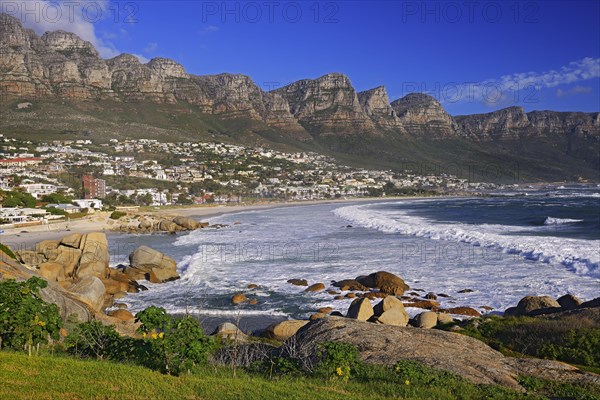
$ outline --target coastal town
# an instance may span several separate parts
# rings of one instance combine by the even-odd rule
[[[341,165],[331,157],[309,152],[287,153],[265,148],[254,148],[222,143],[185,142],[171,143],[148,139],[113,139],[100,143],[85,139],[73,140],[57,140],[35,143],[31,141],[0,136],[0,189],[3,194],[0,222],[4,224],[42,224],[54,219],[75,217],[102,209],[119,210],[135,210],[140,206],[156,206],[204,204],[226,204],[270,200],[293,201],[451,193],[462,191],[478,191],[497,188],[494,184],[475,182],[444,173],[426,174],[410,171],[372,170]]]

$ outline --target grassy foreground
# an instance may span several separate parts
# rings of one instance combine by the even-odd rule
[[[239,370],[234,378],[232,370],[222,367],[205,367],[194,374],[177,377],[170,376],[142,367],[105,361],[86,361],[64,356],[54,356],[46,355],[29,357],[21,353],[2,351],[0,355],[0,399],[205,399],[386,399],[391,398],[416,399],[544,399],[558,395],[574,398],[597,399],[596,395],[582,389],[530,379],[524,386],[528,389],[536,388],[525,393],[518,393],[497,387],[475,385],[461,379],[434,375],[426,384],[413,383],[407,384],[388,378],[377,368],[369,368],[370,372],[363,373],[362,379],[347,382],[333,381],[304,376],[286,376],[270,379],[265,376]]]
[[[385,383],[333,382],[308,377],[286,377],[270,380],[260,375],[253,375],[238,371],[236,378],[229,369],[207,367],[199,374],[172,377],[141,367],[109,362],[84,361],[63,357],[42,356],[29,358],[22,354],[0,351],[0,394],[3,399],[63,399],[94,398],[135,399],[139,398],[200,399],[338,399],[374,399],[397,398],[400,394],[403,398],[420,399],[452,399],[458,394],[435,385],[429,388],[391,386]],[[476,386],[464,382],[464,387],[456,388],[469,398],[480,393]]]

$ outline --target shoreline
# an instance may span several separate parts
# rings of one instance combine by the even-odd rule
[[[97,212],[81,219],[59,222],[54,224],[5,229],[4,233],[0,234],[0,243],[7,245],[14,251],[29,249],[44,240],[57,240],[70,233],[77,233],[84,234],[94,232],[102,232],[108,234],[119,234],[119,232],[113,232],[109,223],[110,212]],[[414,200],[435,198],[442,199],[456,196],[420,196],[390,197],[318,200],[298,201],[280,201],[256,204],[206,206],[201,205],[186,207],[159,208],[147,211],[142,211],[138,213],[159,216],[178,216],[202,218],[212,218],[224,215],[237,213],[241,212],[267,210],[285,207],[307,206],[329,204],[341,204],[361,202],[378,202],[404,200]]]

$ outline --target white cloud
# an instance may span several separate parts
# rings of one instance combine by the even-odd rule
[[[568,90],[557,89],[556,92],[556,96],[559,97],[563,97],[569,95],[585,94],[593,92],[592,91],[592,87],[586,86],[576,85],[576,86]]]
[[[540,90],[584,81],[600,77],[600,58],[593,58],[588,57],[570,63],[557,69],[541,72],[524,72],[511,74],[479,82],[459,83],[461,84],[451,83],[441,86],[440,90],[434,94],[442,103],[479,102],[492,106],[514,103],[535,101]],[[593,89],[579,85],[569,90],[557,89],[556,96],[561,97],[569,94],[588,93]]]
[[[0,11],[20,19],[24,26],[33,30],[40,35],[48,31],[62,30],[74,33],[83,39],[93,44],[103,58],[112,58],[120,53],[112,43],[99,37],[96,32],[94,23],[105,17],[110,17],[109,0],[83,0],[73,1],[63,0],[59,1],[41,0],[14,1],[0,0]],[[103,35],[109,41],[113,35]]]

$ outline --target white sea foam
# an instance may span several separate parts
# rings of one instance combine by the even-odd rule
[[[397,233],[433,239],[468,243],[476,246],[497,248],[507,253],[519,254],[528,259],[537,260],[548,263],[561,263],[578,274],[590,276],[596,278],[600,278],[600,240],[588,240],[546,236],[536,236],[514,235],[527,228],[504,225],[489,224],[473,225],[458,223],[437,223],[401,210],[388,210],[376,209],[369,205],[358,205],[339,208],[334,210],[335,214],[354,224],[388,233]],[[395,204],[402,205],[403,201]]]
[[[583,222],[583,220],[577,219],[563,219],[559,218],[547,217],[545,221],[544,220],[544,225],[556,225],[569,224],[574,223]]]

